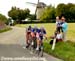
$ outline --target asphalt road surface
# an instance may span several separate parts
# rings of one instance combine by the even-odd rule
[[[0,33],[0,61],[62,61],[60,59],[56,58],[45,53],[44,52],[44,57],[42,57],[42,58],[37,56],[37,54],[33,54],[28,50],[25,48],[24,49],[25,45],[25,29],[23,28],[16,27],[12,27],[13,29],[9,31],[2,33]]]

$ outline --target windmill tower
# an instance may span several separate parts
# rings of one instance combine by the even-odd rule
[[[46,6],[46,4],[42,2],[41,2],[38,0],[37,4],[29,2],[26,2],[35,6],[36,6],[35,15],[36,15],[36,19],[40,19],[40,17],[42,14]]]

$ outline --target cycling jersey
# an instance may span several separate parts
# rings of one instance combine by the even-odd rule
[[[37,28],[33,28],[31,31],[31,33],[32,37],[36,37],[37,32],[38,34],[39,29]]]
[[[42,41],[43,39],[43,37],[46,33],[45,29],[40,29],[40,31],[39,36]]]

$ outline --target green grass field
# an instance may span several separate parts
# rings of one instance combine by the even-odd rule
[[[51,50],[51,45],[49,43],[50,39],[48,42],[44,42],[44,51],[49,54],[64,60],[65,61],[75,61],[75,42],[74,44],[75,40],[75,23],[68,23],[68,29],[67,36],[67,40],[70,40],[66,42],[59,42],[57,43],[54,51]],[[47,36],[49,37],[50,36],[54,33],[55,29],[55,24],[53,23],[44,23],[40,24],[21,24],[15,25],[19,27],[24,27],[25,28],[29,26],[30,25],[35,26],[33,25],[37,25],[39,27],[44,26],[47,32]],[[72,41],[74,42],[69,42]]]

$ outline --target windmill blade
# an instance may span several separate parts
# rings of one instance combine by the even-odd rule
[[[30,2],[26,2],[27,4],[31,4],[37,6],[37,4],[35,3]]]

